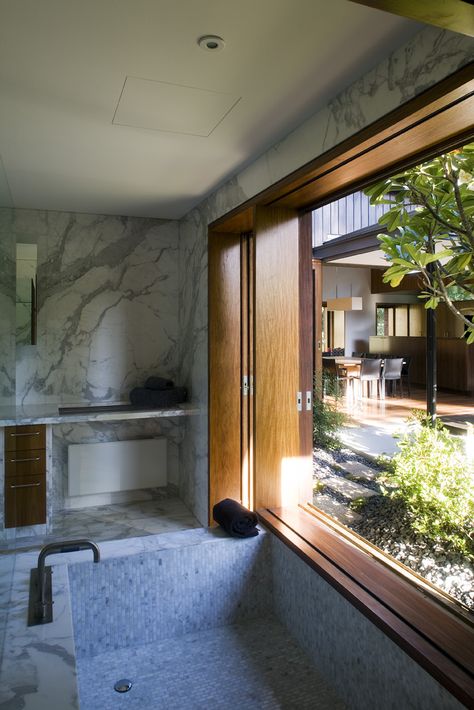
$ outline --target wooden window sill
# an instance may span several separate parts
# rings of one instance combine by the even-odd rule
[[[262,524],[273,533],[397,644],[461,702],[473,708],[474,696],[474,626],[472,622],[453,613],[425,591],[384,565],[372,555],[342,534],[333,526],[299,508],[259,509],[258,514]]]

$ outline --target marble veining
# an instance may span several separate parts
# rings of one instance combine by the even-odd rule
[[[126,441],[146,438],[163,437],[167,439],[167,479],[168,483],[178,487],[180,482],[179,467],[179,447],[183,437],[183,426],[180,418],[155,418],[127,421],[111,421],[107,422],[95,421],[84,423],[67,423],[53,427],[52,453],[53,457],[53,475],[52,504],[55,511],[71,507],[67,496],[68,486],[68,446],[72,444],[83,444],[116,441]],[[119,502],[122,494],[118,492],[112,495],[112,502]],[[137,491],[132,494],[137,496]]]
[[[36,565],[37,556],[25,555],[19,557],[16,562],[12,581],[4,643],[4,651],[0,676],[0,707],[11,708],[48,708],[52,710],[79,709],[76,675],[75,653],[70,605],[69,580],[66,566],[54,567],[54,623],[42,626],[26,627],[29,569]],[[29,558],[20,562],[21,557]]]
[[[190,529],[199,527],[199,523],[177,496],[171,485],[166,488],[158,488],[135,492],[136,501],[130,502],[116,502],[111,504],[68,510],[53,510],[49,532],[36,530],[30,535],[15,536],[1,544],[0,553],[6,555],[15,551],[38,550],[44,545],[52,542],[86,538],[99,542],[120,540]]]
[[[119,401],[127,396],[131,388],[140,384],[152,373],[174,378],[176,374],[178,338],[178,231],[176,222],[165,220],[80,214],[6,208],[0,210],[2,231],[17,240],[38,244],[38,322],[36,346],[17,346],[16,351],[16,399],[19,404],[78,401],[93,402]]]
[[[0,406],[13,404],[15,400],[15,363],[16,345],[15,341],[16,325],[16,312],[15,308],[16,294],[16,270],[15,253],[16,245],[14,237],[5,227],[5,221],[6,211],[0,209]]]

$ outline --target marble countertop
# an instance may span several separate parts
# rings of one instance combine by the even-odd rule
[[[199,414],[199,409],[194,403],[185,403],[168,408],[150,409],[131,409],[127,411],[119,411],[111,409],[110,411],[94,411],[94,406],[90,405],[90,411],[77,413],[72,412],[63,414],[59,413],[58,407],[70,406],[85,407],[86,403],[59,403],[39,405],[7,406],[0,407],[0,427],[33,424],[51,424],[74,423],[97,421],[110,421],[177,417],[195,415]],[[116,402],[112,405],[122,405],[127,403],[121,402]]]

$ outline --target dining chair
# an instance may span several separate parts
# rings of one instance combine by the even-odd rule
[[[403,356],[403,362],[401,374],[401,387],[403,386],[403,382],[405,382],[407,387],[408,395],[411,398],[410,383],[410,369],[412,358],[412,356]]]
[[[359,372],[351,376],[353,380],[359,381],[359,398],[362,398],[362,390],[365,382],[367,384],[368,392],[368,396],[371,396],[371,389],[373,381],[377,383],[377,394],[383,398],[384,394],[383,383],[381,379],[382,359],[378,358],[362,358]]]
[[[389,358],[385,359],[382,374],[383,382],[390,382],[391,392],[392,394],[396,393],[396,386],[398,381],[400,389],[400,394],[403,398],[402,376],[403,358]]]
[[[346,370],[337,364],[333,357],[323,357],[323,394],[325,395],[331,393],[328,384],[334,384],[334,393],[337,398],[339,395],[339,384],[345,385],[346,391],[349,381]]]

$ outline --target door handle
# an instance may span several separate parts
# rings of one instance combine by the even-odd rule
[[[297,395],[296,399],[297,403],[297,411],[300,412],[303,410],[302,396],[302,392],[298,392],[296,393]]]
[[[38,483],[18,484],[10,484],[10,488],[13,489],[22,488],[35,487],[39,487],[41,484],[41,482],[36,482]]]
[[[26,432],[14,433],[10,433],[10,436],[13,437],[29,436],[33,436],[40,435],[40,432],[38,431],[34,432]]]
[[[35,462],[40,461],[40,457],[34,457],[32,458],[14,459],[10,459],[10,462],[14,463],[19,462]]]

